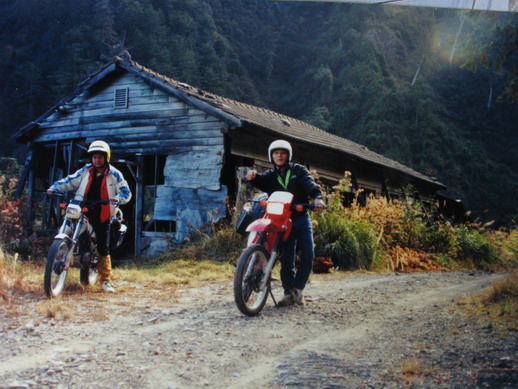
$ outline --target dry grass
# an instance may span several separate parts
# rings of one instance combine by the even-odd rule
[[[500,323],[506,328],[514,331],[518,330],[518,272],[515,272],[506,278],[497,282],[492,286],[484,291],[476,295],[463,300],[460,305],[463,310],[475,316],[480,317],[495,323]]]
[[[17,294],[31,292],[35,291],[38,277],[39,267],[36,266],[30,263],[25,263],[18,261],[17,255],[13,256],[4,253],[0,247],[0,302],[10,303]],[[39,275],[40,280],[43,273],[42,269]]]
[[[50,319],[54,319],[59,320],[59,319],[66,320],[70,320],[73,316],[73,310],[68,304],[63,301],[59,299],[54,299],[52,300],[46,300],[42,301],[36,305],[36,311],[45,317]]]
[[[388,262],[389,270],[406,273],[414,272],[437,271],[445,270],[434,260],[433,255],[410,248],[405,248],[398,246],[389,249],[389,258]]]
[[[232,279],[234,271],[234,267],[228,263],[208,261],[180,260],[166,262],[155,266],[143,268],[134,266],[116,269],[114,273],[117,278],[125,281],[138,283],[143,285],[164,286],[172,286],[185,285],[194,286],[209,282]]]
[[[409,386],[413,384],[420,384],[427,373],[426,369],[424,367],[420,361],[416,357],[412,357],[402,363],[401,368],[401,373],[403,377],[405,382],[405,386]]]
[[[129,267],[118,267],[113,270],[113,277],[119,293],[139,293],[140,288],[151,287],[155,289],[167,289],[173,292],[179,286],[187,286],[192,287],[215,281],[232,279],[234,271],[234,266],[228,263],[207,261],[177,260],[144,267],[135,266]],[[36,296],[45,299],[43,291],[43,265],[37,265],[27,262],[18,261],[16,257],[5,255],[0,250],[0,303],[15,315],[14,305],[25,297],[32,299]],[[107,297],[100,293],[99,285],[86,287],[80,284],[78,269],[72,268],[68,275],[66,288],[63,294],[64,300],[54,299],[39,306],[39,312],[48,318],[57,317],[67,319],[69,315],[63,301],[68,297],[87,294],[89,299],[101,300]]]

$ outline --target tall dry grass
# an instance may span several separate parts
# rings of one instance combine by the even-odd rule
[[[30,292],[35,290],[33,265],[19,261],[17,255],[12,256],[5,253],[0,246],[0,300],[5,303],[5,302],[9,303],[17,293]]]
[[[518,264],[516,246],[512,240],[508,238],[509,244],[496,244],[484,226],[463,224],[455,225],[437,215],[418,201],[411,202],[396,200],[389,201],[384,198],[369,197],[365,207],[358,200],[361,191],[355,192],[351,206],[345,206],[346,199],[352,195],[350,175],[347,171],[343,178],[326,197],[328,208],[327,212],[315,216],[315,239],[317,256],[331,257],[335,265],[347,269],[384,269],[392,271],[426,271],[456,269],[494,269],[502,263],[502,246],[510,247],[510,263]]]

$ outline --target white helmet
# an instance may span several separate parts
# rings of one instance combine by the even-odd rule
[[[111,157],[111,151],[109,146],[106,142],[99,140],[97,140],[91,143],[87,153],[90,157],[94,154],[97,153],[101,153],[105,154],[106,158],[106,162],[109,162]]]
[[[270,144],[268,151],[269,161],[273,163],[272,156],[273,152],[276,150],[285,150],[288,154],[288,161],[291,162],[292,156],[292,148],[289,142],[288,142],[284,140],[276,140]]]

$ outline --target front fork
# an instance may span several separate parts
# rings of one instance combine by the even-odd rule
[[[74,254],[75,249],[78,241],[79,236],[82,230],[84,222],[82,216],[75,226],[72,237],[69,236],[66,232],[67,228],[70,228],[70,226],[67,226],[67,222],[66,218],[59,232],[66,234],[66,239],[69,239],[71,241],[70,250],[69,249],[65,258],[63,266],[63,270],[68,270],[71,264],[71,260]]]
[[[278,256],[278,252],[280,251],[280,247],[283,241],[284,231],[278,233],[277,237],[269,258],[266,267],[265,266],[263,277],[260,284],[260,290],[263,290],[267,285],[270,279],[271,272],[274,266]]]

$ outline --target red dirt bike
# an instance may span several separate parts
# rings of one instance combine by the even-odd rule
[[[48,298],[60,296],[65,287],[66,279],[71,266],[78,266],[80,270],[80,282],[84,285],[92,285],[97,282],[98,274],[96,267],[99,259],[95,233],[85,214],[89,208],[103,204],[108,204],[109,200],[86,201],[82,202],[73,199],[67,206],[64,202],[60,206],[64,211],[64,220],[50,248],[47,258],[44,274],[44,291]],[[122,211],[118,207],[115,215],[110,220],[110,249],[112,250],[120,246],[127,228],[123,223]],[[64,197],[57,193],[53,196]]]
[[[293,195],[288,192],[278,191],[271,194],[267,200],[261,200],[261,205],[265,207],[266,211],[263,217],[252,222],[245,230],[249,233],[247,247],[242,253],[237,264],[234,280],[234,296],[236,305],[241,312],[248,316],[255,316],[259,314],[266,302],[270,293],[276,306],[277,304],[271,291],[272,271],[277,260],[280,256],[283,242],[290,236],[292,224],[291,215],[293,210],[315,209],[315,204],[302,204],[292,205]]]

